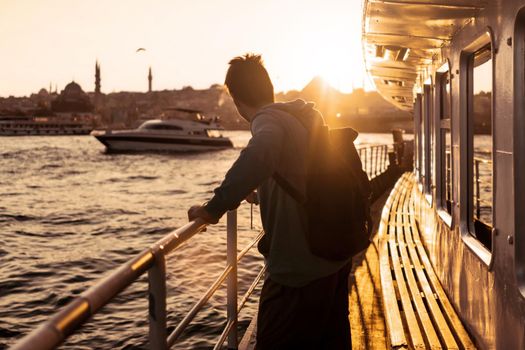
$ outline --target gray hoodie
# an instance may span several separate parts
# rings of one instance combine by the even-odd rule
[[[314,280],[335,273],[349,261],[329,261],[311,254],[305,236],[307,218],[305,208],[280,187],[271,176],[277,172],[300,194],[305,195],[306,179],[306,161],[309,142],[309,129],[314,127],[318,123],[324,123],[321,114],[313,108],[313,103],[307,103],[301,100],[286,103],[275,103],[262,107],[253,118],[251,124],[252,137],[246,147],[227,173],[221,185],[214,190],[215,194],[205,207],[213,216],[220,217],[228,210],[236,209],[245,197],[255,189],[258,190],[262,223],[265,234],[259,245],[259,250],[265,257],[270,278],[280,284],[295,287],[303,286]],[[303,118],[302,123],[296,118]]]

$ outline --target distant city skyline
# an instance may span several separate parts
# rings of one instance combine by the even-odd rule
[[[0,67],[0,96],[25,96],[51,86],[61,91],[73,79],[88,93],[95,90],[95,61],[100,63],[101,91],[107,93],[118,91],[147,91],[149,67],[153,73],[152,90],[178,89],[188,85],[198,89],[222,83],[230,58],[252,51],[262,55],[274,83],[276,92],[302,88],[315,76],[321,76],[336,89],[347,92],[366,83],[367,90],[372,87],[365,75],[361,49],[361,1],[330,0],[326,1],[297,0],[256,2],[243,0],[159,1],[144,2],[138,0],[106,2],[99,0],[89,2],[54,0],[44,2],[33,0],[3,0],[0,4],[0,53],[2,60]]]

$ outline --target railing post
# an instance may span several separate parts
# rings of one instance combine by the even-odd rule
[[[232,322],[232,326],[228,336],[228,349],[237,349],[238,345],[237,324],[238,302],[237,273],[237,213],[235,209],[227,213],[227,264],[232,267],[232,269],[227,278],[227,316],[228,322]]]
[[[389,146],[385,145],[383,151],[383,172],[387,170],[388,153],[388,147]]]
[[[446,197],[445,195],[446,200],[450,201],[452,200],[451,191],[451,154],[450,152],[446,152],[446,163],[445,167],[446,171],[445,181],[445,185]]]
[[[368,176],[367,165],[367,148],[364,148],[363,151],[364,156],[363,159],[363,166],[365,173],[367,173]]]
[[[380,147],[376,146],[374,147],[376,152],[374,160],[374,176],[377,176],[377,166],[379,158],[379,148]]]
[[[481,203],[480,198],[480,189],[479,170],[479,165],[480,161],[477,159],[474,160],[475,164],[475,173],[476,193],[476,211],[477,219],[480,220],[480,211],[481,213],[480,206]]]
[[[374,148],[370,147],[369,148],[370,153],[368,157],[369,169],[369,174],[370,178],[373,178],[373,149]]]
[[[381,160],[381,146],[377,146],[376,155],[377,160],[376,161],[376,176],[380,174],[381,172],[380,166]]]
[[[153,267],[148,271],[149,307],[149,339],[150,349],[155,350],[164,350],[168,349],[167,342],[166,304],[166,267],[164,253],[160,250],[155,255],[155,262]]]

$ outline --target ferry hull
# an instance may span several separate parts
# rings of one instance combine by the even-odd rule
[[[54,136],[77,135],[88,135],[91,131],[91,129],[67,130],[34,130],[29,129],[25,130],[0,130],[0,136]]]

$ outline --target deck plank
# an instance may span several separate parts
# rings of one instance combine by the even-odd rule
[[[401,316],[395,291],[392,276],[388,250],[388,229],[390,218],[390,213],[393,202],[400,188],[400,182],[398,182],[392,191],[387,201],[382,213],[381,220],[378,232],[379,240],[380,277],[381,281],[383,303],[384,307],[386,324],[390,338],[390,344],[391,348],[397,348],[408,347],[408,342],[405,336],[405,331],[401,321]]]
[[[416,349],[424,349],[426,348],[423,336],[420,329],[416,315],[412,306],[412,299],[408,290],[401,263],[398,251],[396,236],[397,226],[388,225],[394,230],[388,233],[388,242],[389,250],[395,277],[397,283],[397,287],[400,297],[403,310],[406,320],[406,325],[409,331],[412,347]],[[392,204],[390,219],[395,220],[397,208],[399,207],[400,195],[397,195]],[[401,184],[401,190],[400,194],[402,194],[405,189],[405,180]]]
[[[409,348],[452,349],[476,349],[443,289],[440,282],[435,273],[422,242],[415,217],[415,203],[414,195],[415,183],[414,176],[406,172],[398,181],[390,195],[383,211],[382,228],[379,232],[381,268],[380,269],[386,320],[391,339],[403,339],[402,335],[393,332],[399,332],[401,322],[404,326],[405,338],[409,340]],[[400,299],[401,309],[394,302]],[[394,342],[391,348],[395,348]]]
[[[476,349],[476,347],[468,334],[454,308],[450,302],[437,276],[434,271],[425,249],[421,241],[418,228],[415,220],[414,215],[408,215],[407,219],[411,226],[414,246],[415,246],[420,257],[423,268],[427,271],[428,281],[433,293],[437,296],[440,303],[444,311],[444,316],[452,328],[452,330],[460,344],[459,348],[470,349]],[[414,206],[413,198],[410,207],[413,211]]]
[[[441,347],[441,345],[437,334],[428,311],[421,295],[421,291],[416,280],[412,266],[413,264],[407,250],[407,245],[405,240],[405,236],[407,228],[403,224],[403,216],[407,211],[406,203],[409,199],[407,194],[408,189],[401,194],[400,202],[396,216],[396,227],[397,225],[396,237],[405,271],[405,275],[413,302],[427,341],[428,345],[431,349],[437,349]]]
[[[412,238],[414,227],[412,226],[409,212],[411,200],[410,198],[405,202],[404,219],[403,217],[405,228],[405,237],[411,260],[427,302],[427,304],[430,310],[430,314],[436,326],[436,328],[447,349],[459,349],[459,347],[439,306],[427,278],[427,274],[433,274],[433,270],[425,272],[420,262],[416,246]]]

